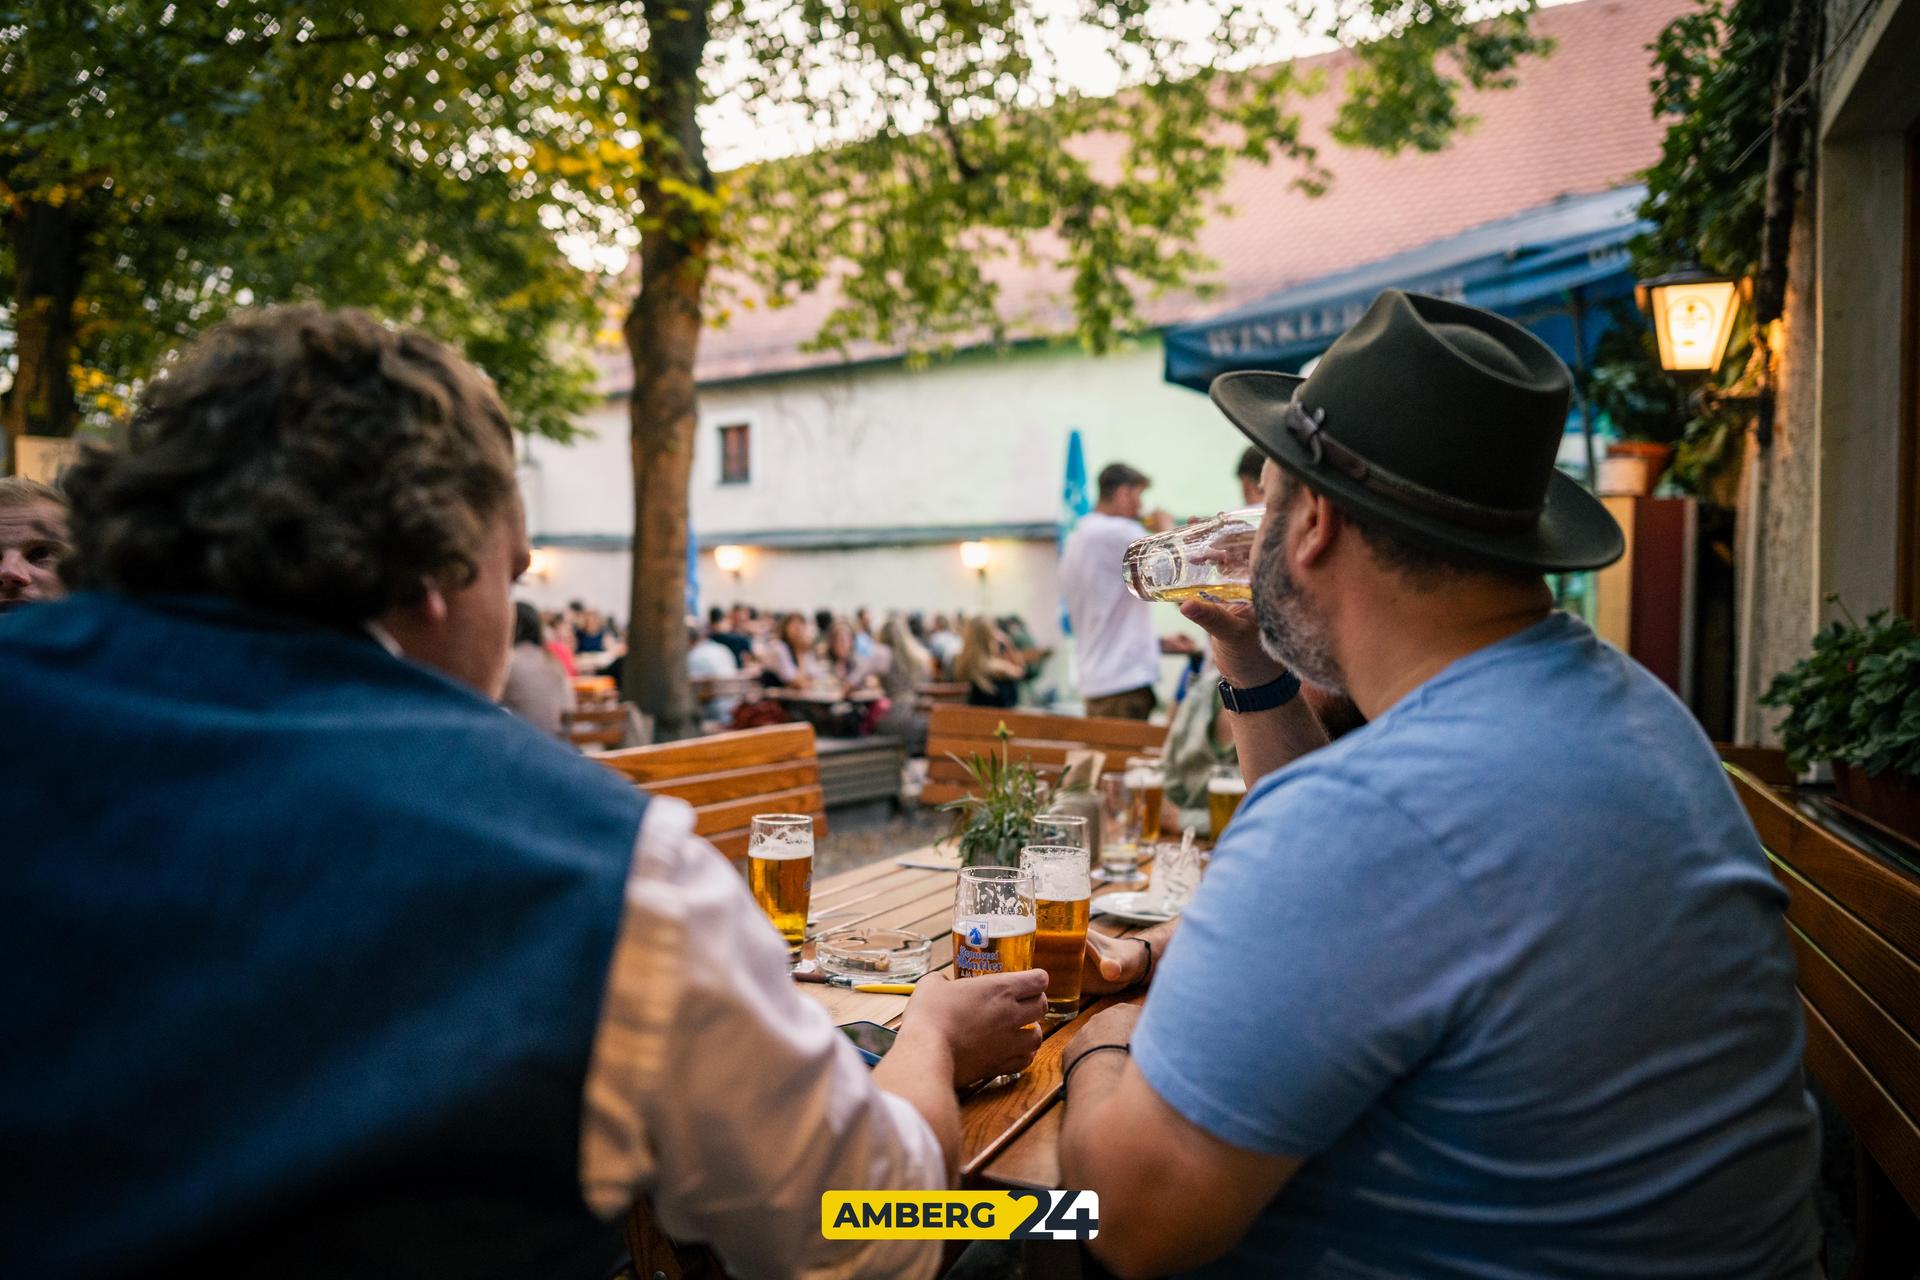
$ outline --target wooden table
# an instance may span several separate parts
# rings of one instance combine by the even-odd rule
[[[961,1101],[963,1185],[976,1189],[1057,1188],[1062,1056],[1080,1025],[1095,1012],[1117,1001],[1115,996],[1083,1000],[1081,1015],[1066,1024],[1051,1024],[1033,1063],[1011,1084],[974,1090]],[[938,970],[952,963],[951,925],[957,880],[956,871],[901,867],[893,858],[826,879],[815,886],[810,911],[809,936],[858,923],[911,930],[934,937],[933,965]],[[823,1004],[838,1025],[865,1020],[897,1027],[907,1001],[903,996],[862,993],[839,987],[806,984],[801,988]],[[1096,916],[1093,928],[1121,936],[1133,930]],[[918,859],[938,856],[933,848],[901,856]],[[807,942],[803,954],[811,957],[812,941]]]

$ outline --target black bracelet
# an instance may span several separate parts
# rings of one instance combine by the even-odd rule
[[[1116,1051],[1131,1054],[1130,1043],[1105,1043],[1090,1047],[1069,1064],[1063,1073],[1061,1092],[1062,1102],[1066,1100],[1068,1087],[1073,1071],[1089,1058],[1102,1051]]]
[[[1147,956],[1146,968],[1138,985],[1145,986],[1150,983],[1155,963],[1155,954],[1150,942],[1146,937],[1136,937],[1132,940],[1140,942],[1146,950]]]

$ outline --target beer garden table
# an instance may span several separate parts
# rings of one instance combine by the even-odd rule
[[[1050,1027],[1031,1065],[1009,1084],[977,1089],[962,1099],[962,1185],[974,1189],[1059,1188],[1058,1142],[1061,1113],[1059,1103],[1063,1056],[1076,1031],[1093,1013],[1113,1003],[1139,1000],[1137,995],[1084,999],[1081,1013],[1070,1022]],[[958,870],[900,865],[936,861],[942,852],[934,846],[826,878],[813,888],[805,956],[812,956],[812,935],[856,924],[912,930],[934,938],[933,963],[935,971],[952,965],[951,931]],[[820,1001],[838,1025],[865,1020],[897,1027],[906,1004],[906,996],[864,992],[822,984],[806,984],[801,988]],[[1091,927],[1121,936],[1134,930],[1098,916]]]

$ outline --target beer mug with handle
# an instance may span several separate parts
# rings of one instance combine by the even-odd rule
[[[806,815],[774,814],[752,817],[748,853],[748,880],[753,897],[788,944],[790,951],[797,954],[805,936],[810,897],[814,847],[812,818]]]

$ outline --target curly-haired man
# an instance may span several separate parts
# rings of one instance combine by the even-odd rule
[[[256,313],[215,329],[149,387],[121,450],[87,456],[71,471],[74,597],[0,621],[0,751],[18,793],[0,866],[0,1009],[12,1047],[0,1060],[0,1131],[17,1178],[0,1207],[0,1252],[20,1274],[605,1275],[620,1258],[619,1214],[644,1193],[669,1232],[712,1243],[735,1275],[928,1275],[938,1247],[920,1242],[828,1243],[817,1231],[823,1189],[944,1187],[959,1139],[954,1084],[1021,1065],[1037,1044],[1043,973],[921,986],[893,1052],[870,1075],[824,1014],[792,989],[783,947],[728,864],[694,835],[685,805],[644,795],[494,706],[508,658],[511,583],[528,561],[507,420],[488,382],[440,343],[349,313],[306,307]]]

